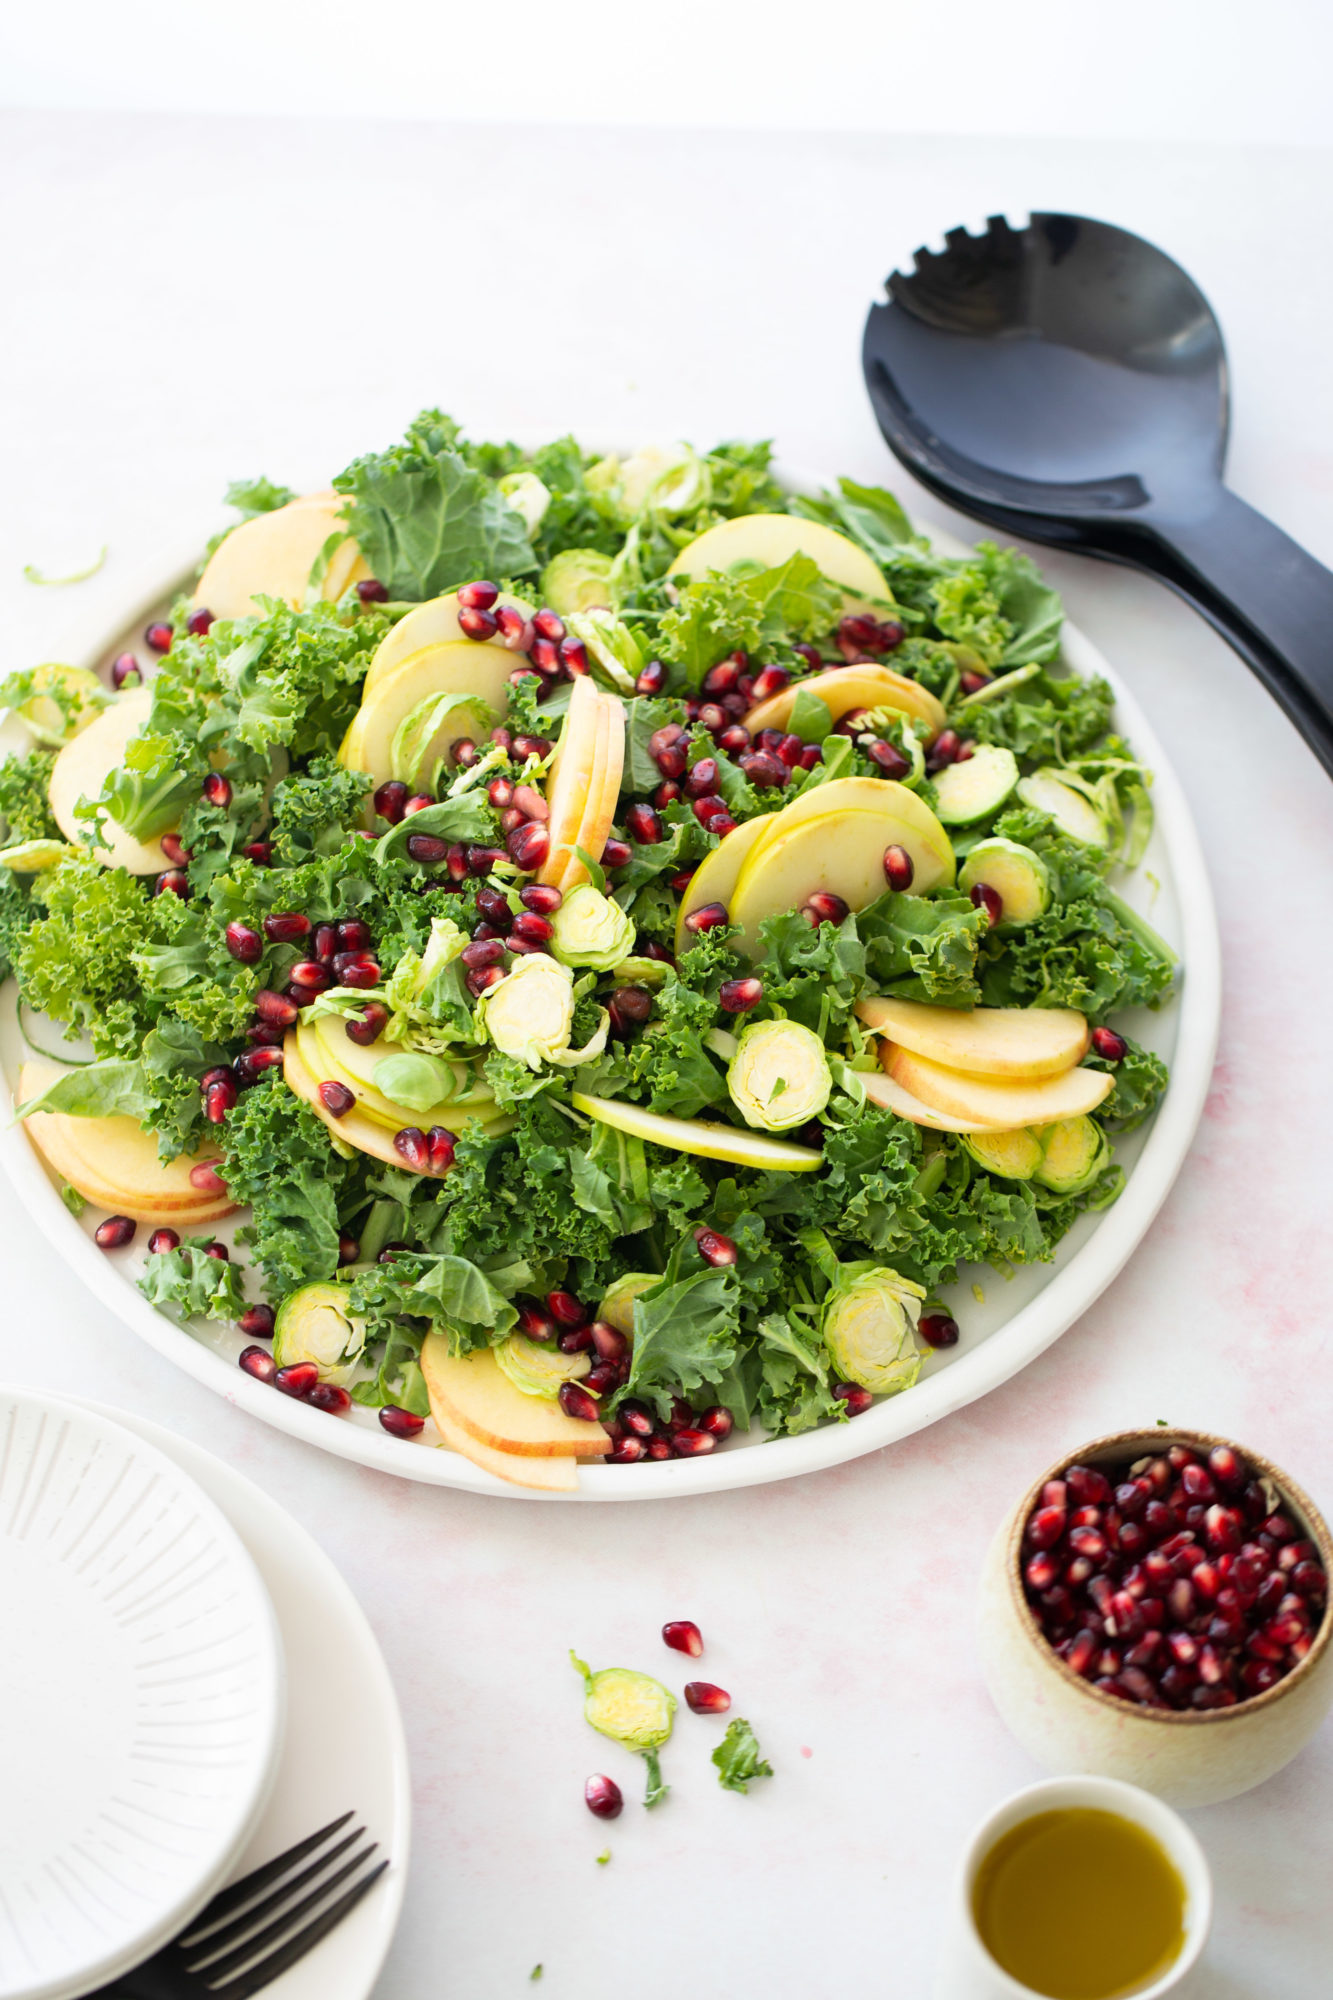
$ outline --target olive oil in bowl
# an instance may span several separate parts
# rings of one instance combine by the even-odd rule
[[[973,1910],[978,1931],[993,1960],[1016,1982],[1048,2000],[1120,2000],[1144,1991],[1173,1968],[1185,1943],[1186,1891],[1178,1872],[1159,1842],[1142,1827],[1110,1811],[1076,1807],[1042,1812],[1019,1822],[997,1840],[980,1862],[973,1889]]]

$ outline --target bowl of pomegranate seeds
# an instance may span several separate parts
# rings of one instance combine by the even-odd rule
[[[1293,1480],[1258,1454],[1203,1432],[1156,1429],[1102,1437],[1042,1475],[1012,1511],[991,1548],[983,1581],[980,1639],[985,1678],[1001,1715],[1030,1754],[1049,1769],[1098,1773],[1139,1784],[1178,1805],[1197,1806],[1236,1796],[1275,1774],[1306,1744],[1333,1703],[1333,1659],[1327,1596],[1333,1539],[1314,1505]]]

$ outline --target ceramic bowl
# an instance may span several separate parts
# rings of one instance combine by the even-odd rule
[[[1316,1545],[1325,1571],[1333,1575],[1333,1537],[1312,1502],[1288,1475],[1248,1447],[1205,1433],[1157,1428],[1107,1435],[1061,1457],[1020,1499],[993,1540],[983,1572],[979,1637],[982,1669],[995,1705],[1021,1744],[1040,1765],[1054,1772],[1100,1774],[1141,1786],[1174,1805],[1194,1808],[1237,1796],[1276,1774],[1305,1746],[1333,1704],[1333,1621],[1326,1605],[1310,1652],[1297,1668],[1268,1691],[1229,1708],[1206,1711],[1157,1710],[1136,1706],[1096,1689],[1062,1661],[1044,1638],[1025,1600],[1021,1571],[1023,1527],[1047,1480],[1058,1477],[1071,1462],[1104,1466],[1158,1453],[1177,1443],[1207,1454],[1216,1444],[1232,1444],[1261,1478],[1270,1479],[1306,1537]]]
[[[1010,1829],[1039,1814],[1078,1807],[1109,1812],[1142,1828],[1156,1840],[1173,1863],[1186,1889],[1185,1942],[1173,1966],[1148,1986],[1135,1989],[1135,2000],[1167,2000],[1167,1996],[1180,1994],[1204,1948],[1212,1917],[1212,1883],[1205,1857],[1189,1827],[1156,1798],[1131,1785],[1101,1777],[1069,1777],[1037,1783],[1011,1796],[988,1814],[969,1841],[956,1872],[951,1923],[944,1941],[935,1984],[935,2000],[1033,2000],[1033,1990],[1002,1970],[983,1943],[976,1925],[973,1896],[978,1870],[989,1852]]]

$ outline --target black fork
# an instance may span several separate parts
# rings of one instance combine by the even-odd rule
[[[300,1960],[347,1916],[389,1865],[388,1858],[372,1861],[378,1843],[363,1844],[364,1828],[343,1832],[355,1815],[348,1812],[219,1893],[178,1938],[141,1965],[88,1996],[88,2000],[247,2000]]]

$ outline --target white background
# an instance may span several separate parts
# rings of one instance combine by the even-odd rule
[[[1236,383],[1233,483],[1333,562],[1333,380],[1328,367],[1327,9],[1233,6],[770,8],[411,10],[46,6],[7,24],[0,88],[20,108],[0,123],[0,233],[7,279],[0,326],[0,670],[60,652],[62,619],[106,606],[156,544],[213,528],[227,479],[259,471],[312,484],[437,400],[484,432],[576,430],[609,438],[774,434],[789,459],[889,482],[918,502],[877,438],[858,377],[860,321],[887,269],[953,223],[1044,205],[1109,216],[1158,239],[1198,276],[1227,326]],[[900,1447],[811,1481],[675,1506],[548,1510],[399,1485],[279,1439],[178,1375],[94,1306],[3,1203],[0,1374],[130,1405],[229,1458],[304,1522],[338,1560],[375,1624],[404,1704],[417,1784],[418,1847],[406,1914],[380,2000],[495,2000],[524,1991],[536,1961],[552,1996],[924,1996],[957,1850],[978,1815],[1034,1773],[993,1714],[975,1673],[971,1632],[977,1564],[995,1521],[1043,1463],[1101,1431],[1164,1416],[1248,1439],[1333,1502],[1328,1336],[1333,1257],[1327,1232],[1333,793],[1277,712],[1222,643],[1146,579],[1066,560],[1049,562],[1075,615],[1149,703],[1198,814],[1220,905],[1228,983],[1220,1066],[1197,1144],[1173,1197],[1128,1272],[1054,1350],[999,1394]],[[1217,1874],[1209,2000],[1311,2000],[1327,1986],[1333,1749],[1328,1731],[1287,1773],[1247,1799],[1192,1816]],[[583,1729],[564,1649],[685,1679],[655,1633],[680,1614],[704,1625],[708,1668],[755,1724],[779,1776],[744,1800],[719,1793],[705,1758],[717,1727],[683,1713],[668,1758],[672,1800],[603,1830],[578,1803],[583,1776],[606,1767],[633,1790],[638,1768]],[[75,593],[34,590],[19,572],[81,562],[107,541],[107,568]],[[376,119],[227,117],[226,112],[375,112]]]

